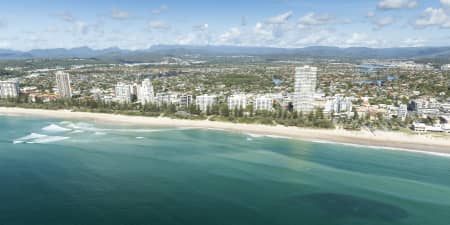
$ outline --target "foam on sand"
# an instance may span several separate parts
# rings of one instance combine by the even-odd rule
[[[41,134],[35,133],[31,133],[31,134],[15,140],[12,142],[15,144],[27,143],[32,144],[43,144],[61,141],[68,139],[69,139],[69,137],[59,136],[52,136]]]
[[[59,126],[55,124],[52,124],[43,128],[42,129],[43,131],[52,132],[67,132],[72,130],[70,129]]]

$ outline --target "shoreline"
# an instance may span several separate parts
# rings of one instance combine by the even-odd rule
[[[375,131],[375,134],[365,131],[350,131],[338,129],[318,129],[280,126],[280,125],[275,126],[252,124],[243,124],[227,122],[221,122],[202,120],[194,120],[174,119],[163,117],[128,116],[124,115],[81,112],[74,112],[67,110],[52,110],[36,109],[14,108],[0,107],[0,115],[9,116],[24,116],[79,120],[91,120],[99,122],[131,125],[146,126],[179,127],[187,127],[205,129],[221,130],[241,133],[249,135],[253,134],[276,137],[286,137],[299,140],[320,143],[327,143],[360,146],[371,148],[391,149],[395,150],[430,154],[450,157],[450,136],[446,137],[435,137],[425,134],[409,134],[398,132]]]

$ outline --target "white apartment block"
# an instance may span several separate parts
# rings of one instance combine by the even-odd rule
[[[240,95],[232,95],[228,97],[228,105],[229,109],[237,109],[241,108],[245,109],[247,105],[248,101],[248,97],[246,95],[242,95],[242,94]]]
[[[261,96],[256,96],[256,97],[253,103],[254,109],[256,111],[262,111],[260,110],[269,111],[273,111],[274,109],[273,105],[274,101],[274,98],[270,96],[264,95],[259,95]]]
[[[450,64],[444,64],[446,65],[442,65],[441,68],[442,71],[449,71],[450,69]]]
[[[115,101],[119,102],[120,103],[130,103],[132,99],[131,91],[131,87],[130,85],[125,83],[120,82],[116,84],[115,89]]]
[[[14,98],[19,96],[19,85],[18,81],[0,81],[0,98],[6,98],[11,97],[9,98]]]
[[[351,112],[353,106],[351,98],[339,96],[338,96],[327,100],[327,101],[324,108],[324,113],[329,113],[327,114],[336,113]]]
[[[159,105],[167,104],[171,104],[172,102],[172,98],[170,94],[164,93],[157,93],[155,99],[156,103]]]
[[[155,102],[155,95],[153,86],[150,80],[151,79],[145,79],[142,83],[138,91],[139,92],[138,96],[138,100],[140,101],[142,105],[153,103]]]
[[[57,87],[58,95],[60,98],[71,98],[72,96],[71,83],[70,78],[70,74],[62,71],[58,71],[55,73],[56,77],[56,83]]]
[[[296,67],[295,77],[294,94],[294,109],[298,112],[309,113],[314,110],[314,96],[316,87],[317,75],[317,67],[303,66],[305,67]]]
[[[197,106],[199,107],[202,112],[206,112],[209,106],[211,108],[217,101],[217,96],[215,95],[211,95],[205,94],[203,95],[197,96],[195,101]]]
[[[406,118],[408,113],[407,106],[406,104],[401,104],[398,108],[398,110],[397,117],[401,119],[403,121],[405,121]]]
[[[193,99],[192,95],[182,95],[180,96],[179,97],[179,106],[182,108],[187,109],[192,103],[193,105]]]

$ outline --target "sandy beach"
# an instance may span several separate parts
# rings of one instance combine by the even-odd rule
[[[147,126],[188,127],[206,129],[216,129],[228,131],[259,135],[279,136],[309,141],[332,142],[347,144],[389,148],[398,150],[411,151],[450,156],[450,137],[433,137],[429,134],[409,134],[398,132],[391,132],[377,131],[374,133],[367,131],[351,131],[335,129],[334,130],[312,129],[294,127],[278,126],[273,126],[250,124],[239,124],[223,122],[187,120],[174,119],[159,117],[128,116],[122,115],[79,112],[74,112],[66,110],[49,110],[0,107],[0,115],[13,116],[21,116],[40,117],[55,118],[67,120],[89,120],[97,122]]]

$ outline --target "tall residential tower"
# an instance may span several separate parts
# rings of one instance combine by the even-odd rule
[[[0,81],[0,98],[6,98],[10,97],[11,98],[15,98],[19,96],[19,82],[14,80],[10,80],[12,81]]]
[[[314,108],[314,96],[316,87],[317,75],[317,67],[304,66],[302,67],[296,67],[295,71],[294,102],[294,109],[298,112],[308,113],[313,112]]]
[[[146,80],[142,81],[142,85],[140,87],[138,95],[138,100],[142,103],[140,104],[144,105],[152,103],[155,103],[155,95],[153,86],[151,81],[149,80],[151,79],[144,79]]]
[[[56,83],[59,97],[62,98],[71,98],[72,96],[71,86],[70,77],[69,73],[63,72],[64,71],[59,71],[55,73],[56,77]]]

